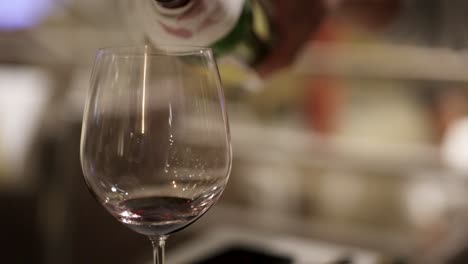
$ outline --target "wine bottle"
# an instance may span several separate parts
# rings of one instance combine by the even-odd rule
[[[271,25],[271,16],[265,1],[254,0],[141,0],[139,1],[128,1],[124,12],[133,16],[133,21],[131,31],[139,31],[140,37],[145,41],[155,46],[176,44],[181,45],[191,45],[210,46],[218,56],[229,55],[233,56],[245,63],[251,65],[257,64],[267,55],[273,44],[274,36]]]

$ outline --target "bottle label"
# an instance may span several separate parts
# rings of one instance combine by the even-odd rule
[[[174,12],[170,13],[161,12],[161,8],[154,0],[141,0],[135,2],[135,9],[138,19],[141,19],[141,25],[146,36],[154,45],[174,44],[183,45],[196,45],[207,46],[212,44],[226,35],[235,27],[242,12],[245,0],[194,0],[190,7],[182,12]]]

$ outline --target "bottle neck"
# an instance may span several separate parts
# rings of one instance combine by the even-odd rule
[[[141,1],[135,1],[135,16],[147,39],[155,46],[167,44],[189,45],[210,46],[227,35],[236,25],[242,12],[246,0],[191,0],[185,6],[178,8],[164,8],[155,0],[143,0]]]
[[[185,13],[190,9],[191,9],[197,0],[151,0],[149,1],[154,1],[153,5],[157,12],[164,16],[174,16],[181,15]]]
[[[191,2],[193,2],[193,0],[154,0],[157,4],[164,8],[170,9],[174,9],[181,8],[187,5]]]

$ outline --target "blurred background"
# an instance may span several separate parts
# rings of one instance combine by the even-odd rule
[[[468,2],[461,0],[301,0],[279,1],[259,1],[265,10],[272,37],[268,46],[257,50],[264,57],[252,66],[240,63],[227,54],[218,59],[228,105],[232,133],[234,160],[230,182],[220,202],[196,224],[171,238],[167,254],[180,257],[192,249],[221,234],[246,234],[244,239],[266,249],[273,240],[283,255],[293,254],[285,248],[315,253],[317,259],[346,254],[367,254],[373,257],[367,262],[355,260],[350,263],[467,263],[468,241],[468,89],[468,16]],[[135,44],[134,30],[125,18],[126,6],[115,0],[17,0],[0,2],[0,183],[1,223],[5,231],[0,239],[3,263],[147,263],[150,259],[150,243],[143,237],[123,227],[92,199],[84,184],[79,159],[79,145],[82,111],[95,51],[100,47]],[[260,239],[252,242],[249,235]]]

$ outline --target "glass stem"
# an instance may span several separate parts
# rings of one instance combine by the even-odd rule
[[[165,262],[165,255],[164,257],[165,251],[165,245],[167,237],[168,236],[156,236],[154,237],[150,237],[150,239],[152,243],[153,248],[153,252],[154,264],[164,264]]]

